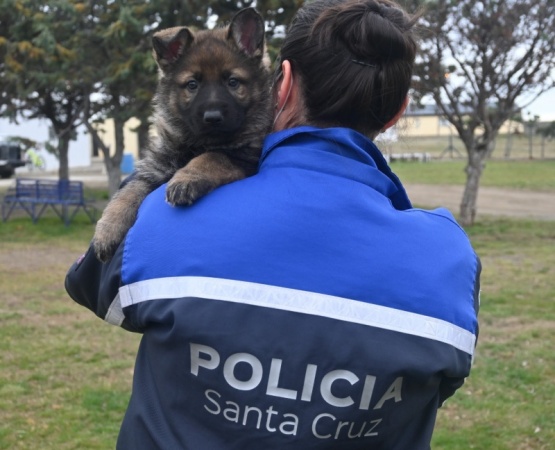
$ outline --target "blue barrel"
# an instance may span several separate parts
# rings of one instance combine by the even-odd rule
[[[120,167],[122,174],[131,174],[134,170],[134,159],[133,154],[129,153],[124,153],[122,159]]]

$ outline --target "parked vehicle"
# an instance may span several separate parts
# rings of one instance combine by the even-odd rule
[[[24,159],[23,150],[20,144],[18,143],[7,141],[0,141],[0,178],[9,178],[14,174],[17,167],[25,166],[26,163]]]

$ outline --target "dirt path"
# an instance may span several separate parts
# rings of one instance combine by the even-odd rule
[[[487,215],[492,216],[526,218],[555,221],[555,193],[488,187],[480,187],[477,204],[478,217]],[[463,186],[444,185],[432,186],[434,185],[406,184],[406,189],[411,200],[416,206],[433,207],[443,206],[458,214],[463,192]]]

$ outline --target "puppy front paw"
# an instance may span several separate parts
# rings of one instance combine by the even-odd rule
[[[173,206],[183,206],[190,205],[216,188],[217,184],[209,178],[200,174],[189,173],[179,176],[175,176],[171,179],[166,188],[166,201]]]

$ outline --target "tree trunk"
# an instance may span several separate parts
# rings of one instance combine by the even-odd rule
[[[123,152],[123,148],[120,149],[119,153],[116,151],[113,157],[110,154],[110,149],[102,140],[99,135],[97,130],[89,123],[86,123],[86,127],[91,135],[94,142],[102,152],[108,179],[109,196],[112,197],[119,187],[121,182],[121,170],[120,166]],[[118,132],[116,130],[116,145],[119,141],[121,146],[123,146],[123,129],[121,132],[122,137],[118,136]]]
[[[108,183],[109,194],[111,198],[115,194],[120,187],[121,181],[121,171],[120,164],[115,164],[111,161],[105,166],[107,167]]]
[[[140,124],[136,130],[138,140],[138,144],[139,154],[138,156],[141,160],[145,156],[145,152],[149,144],[150,123],[146,118],[145,120],[141,120]]]
[[[115,151],[113,155],[107,157],[105,154],[105,161],[108,160],[110,164],[106,164],[108,179],[108,184],[110,197],[112,197],[119,188],[121,181],[121,164],[123,156],[125,144],[124,139],[124,129],[125,121],[117,119],[114,119],[114,127]]]
[[[480,179],[484,168],[484,160],[487,154],[486,152],[482,152],[474,149],[472,151],[468,150],[468,163],[465,169],[467,176],[464,192],[460,207],[460,221],[462,226],[469,226],[474,224],[477,208],[477,202]]]
[[[66,134],[58,139],[58,146],[59,166],[58,175],[60,180],[69,180],[69,159],[68,155],[69,151],[69,134]]]

